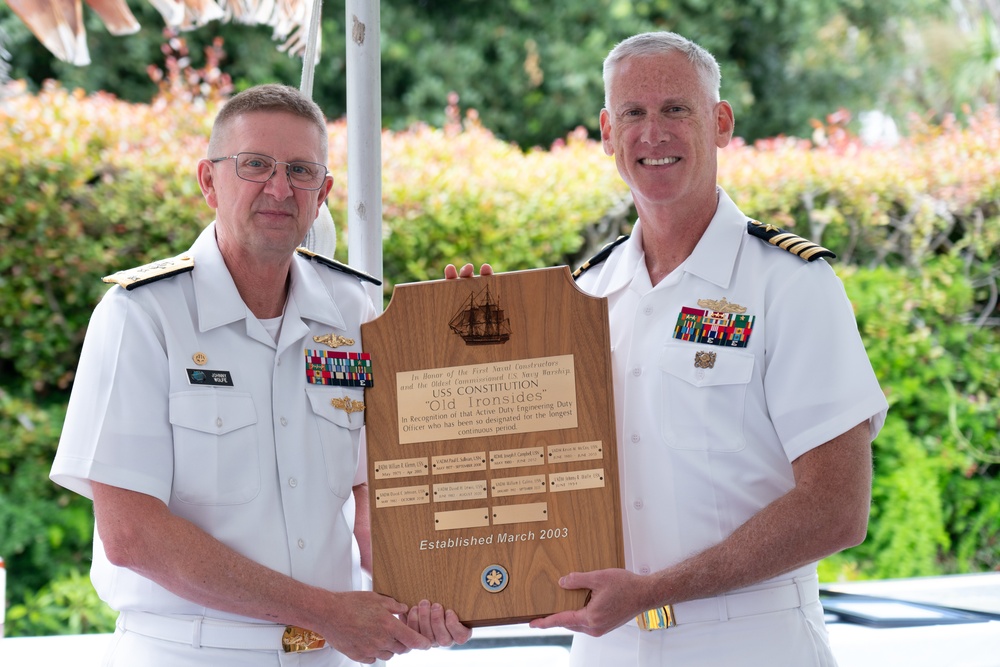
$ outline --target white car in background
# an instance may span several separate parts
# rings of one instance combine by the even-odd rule
[[[994,573],[821,585],[821,596],[826,612],[831,645],[841,667],[1000,667],[1000,572]],[[571,633],[561,630],[534,630],[525,625],[477,628],[466,646],[409,653],[387,663],[392,667],[568,667]],[[98,667],[111,635],[83,635],[0,639],[0,667]]]

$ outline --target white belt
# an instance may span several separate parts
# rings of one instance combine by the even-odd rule
[[[797,578],[777,586],[750,591],[724,594],[715,597],[684,602],[647,611],[636,618],[640,628],[648,630],[662,629],[684,624],[711,621],[725,621],[731,619],[797,608],[819,601],[818,580],[816,575]]]
[[[195,648],[207,647],[212,648],[297,652],[321,648],[326,644],[319,635],[297,627],[230,621],[200,617],[176,617],[136,611],[124,611],[119,616],[117,626],[122,630],[157,639],[190,645]]]

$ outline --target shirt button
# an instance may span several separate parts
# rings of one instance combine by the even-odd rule
[[[276,365],[279,366],[280,366],[282,362],[281,361],[280,356],[276,361]]]
[[[705,378],[705,373],[704,369],[697,369],[695,372],[695,377],[697,380],[701,380]]]
[[[648,566],[644,566],[640,568],[640,573],[644,575],[648,575],[650,573],[650,569]]]
[[[218,417],[216,420],[216,426],[220,428],[222,427],[223,423],[223,421],[221,417]]]
[[[280,424],[283,426],[287,426],[288,422],[286,418],[282,417],[280,419]]]
[[[648,306],[643,310],[644,314],[648,316],[652,314],[653,312],[653,308],[649,306]]]
[[[632,371],[633,376],[639,376],[643,373],[641,367],[634,367]]]
[[[299,548],[302,549],[306,548],[305,547],[305,542],[303,539],[299,539],[297,543]]]
[[[633,502],[633,507],[637,510],[641,510],[644,506],[644,504],[642,500],[637,500]]]
[[[290,477],[288,481],[288,485],[293,488],[297,487],[297,479],[293,477]]]
[[[640,435],[637,433],[633,433],[631,437],[631,441],[634,443],[638,443],[641,439]]]

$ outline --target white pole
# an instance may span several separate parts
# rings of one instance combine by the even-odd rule
[[[348,150],[348,260],[350,264],[378,278],[383,279],[382,232],[380,23],[380,0],[346,0],[345,11],[347,90],[346,95]],[[382,288],[365,281],[364,286],[380,314],[383,309]],[[385,661],[375,660],[375,667],[385,667]],[[366,587],[370,587],[370,581],[365,580]]]
[[[2,557],[0,557],[0,640],[4,637],[5,614],[6,598],[6,573],[4,561]]]
[[[380,19],[379,0],[346,0],[346,36],[348,167],[348,255],[350,264],[381,279],[383,274],[382,245],[381,128]],[[364,283],[378,311],[382,311],[382,289],[370,283]]]

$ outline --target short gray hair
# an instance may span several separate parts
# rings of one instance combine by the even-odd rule
[[[282,84],[262,84],[244,90],[227,101],[214,120],[209,146],[209,156],[213,155],[218,149],[217,142],[221,140],[216,136],[223,134],[222,130],[233,119],[253,112],[282,112],[291,114],[312,122],[320,132],[322,139],[321,148],[325,163],[328,152],[328,136],[326,119],[322,111],[316,103],[296,88]]]
[[[603,62],[603,76],[605,92],[605,108],[609,107],[609,84],[618,64],[629,58],[654,55],[665,55],[675,52],[683,53],[696,69],[707,93],[711,95],[714,102],[720,101],[721,74],[719,66],[713,55],[705,49],[688,39],[673,32],[655,31],[635,35],[617,44]]]

